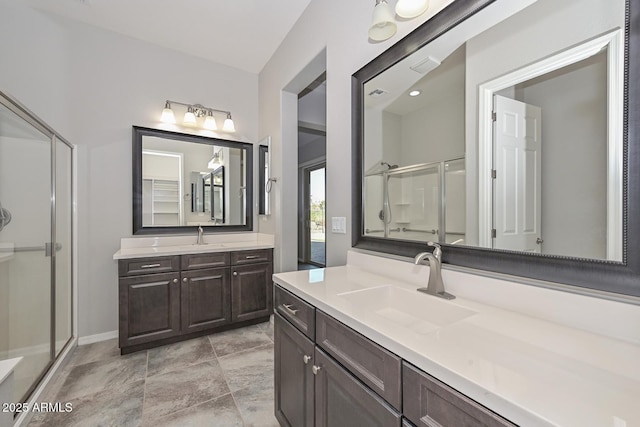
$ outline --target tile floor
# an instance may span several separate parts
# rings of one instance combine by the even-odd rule
[[[74,411],[66,413],[34,414],[29,427],[87,426],[149,426],[160,427],[171,426],[192,427],[273,426],[279,426],[274,416],[273,385],[273,322],[260,324],[122,356],[114,340],[78,347],[67,365],[42,397],[43,402],[71,402]]]

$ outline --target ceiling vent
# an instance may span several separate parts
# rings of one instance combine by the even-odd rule
[[[441,65],[441,62],[434,58],[429,55],[427,58],[417,63],[409,68],[421,74],[426,74]]]
[[[377,88],[377,89],[374,90],[370,92],[369,93],[368,95],[372,97],[379,97],[387,93],[389,93],[388,92],[382,89]]]

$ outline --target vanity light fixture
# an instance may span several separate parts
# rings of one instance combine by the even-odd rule
[[[402,18],[409,19],[417,17],[424,13],[428,9],[429,5],[429,0],[398,0],[395,9],[397,15]]]
[[[388,39],[394,35],[397,30],[397,26],[393,18],[393,13],[391,8],[387,2],[387,0],[376,0],[376,4],[374,8],[371,26],[370,27],[368,33],[370,39],[376,41],[383,41]]]
[[[176,122],[175,116],[173,111],[170,107],[169,101],[166,101],[165,106],[165,107],[162,112],[161,119],[162,122],[166,123],[175,124]]]
[[[198,119],[202,117],[205,118],[202,124],[202,128],[209,130],[217,130],[218,128],[215,120],[214,113],[218,113],[226,115],[222,130],[226,132],[235,132],[235,126],[231,116],[231,112],[207,107],[200,104],[188,104],[176,101],[166,100],[164,108],[160,120],[165,123],[175,124],[176,122],[175,116],[172,108],[172,104],[183,105],[181,106],[188,107],[183,119],[183,124],[191,126],[194,126],[198,124]]]
[[[423,92],[420,90],[413,90],[409,92],[408,95],[412,97],[415,97],[421,94]]]
[[[227,132],[235,132],[235,126],[233,121],[231,117],[231,113],[228,112],[225,120],[223,126],[223,130]]]

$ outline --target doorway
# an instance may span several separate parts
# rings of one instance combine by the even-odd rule
[[[326,263],[326,171],[326,162],[303,168],[304,184],[304,206],[303,210],[304,214],[303,241],[305,247],[302,253],[301,262],[303,269],[312,268],[309,266],[324,267]]]
[[[326,121],[326,75],[323,73],[298,94],[298,249],[298,269],[309,269],[326,267]]]

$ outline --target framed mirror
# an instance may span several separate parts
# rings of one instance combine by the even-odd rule
[[[259,215],[269,215],[268,198],[267,186],[268,174],[268,165],[269,163],[268,158],[269,154],[268,150],[268,146],[264,145],[259,145],[259,175],[258,179],[259,197]]]
[[[568,0],[560,5],[552,0],[477,0],[456,1],[353,75],[354,247],[410,256],[425,250],[426,241],[437,241],[444,245],[444,263],[628,295],[640,296],[640,230],[629,219],[640,215],[640,194],[638,146],[638,37],[640,0]]]
[[[252,231],[253,197],[252,186],[246,183],[253,183],[253,146],[250,144],[133,126],[133,234],[152,234],[183,233],[202,225],[209,232]]]

